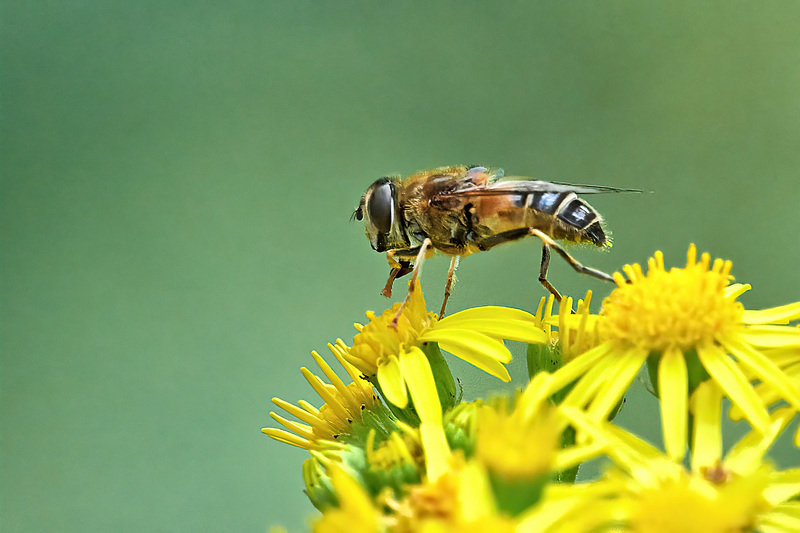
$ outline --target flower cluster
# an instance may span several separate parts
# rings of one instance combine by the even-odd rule
[[[302,470],[308,496],[322,514],[313,527],[317,532],[448,531],[588,532],[601,531],[662,532],[800,532],[800,459],[787,466],[774,464],[768,455],[772,445],[796,420],[800,405],[800,312],[800,302],[762,310],[746,310],[737,298],[751,287],[733,283],[731,262],[699,257],[691,245],[685,267],[667,269],[660,251],[649,261],[646,274],[639,265],[626,266],[615,278],[617,285],[596,315],[590,312],[591,292],[577,302],[564,297],[555,313],[553,298],[543,299],[534,313],[502,307],[477,307],[441,319],[428,311],[418,281],[410,285],[407,305],[398,304],[379,315],[369,312],[350,346],[340,339],[328,347],[349,378],[346,384],[316,352],[312,354],[328,383],[305,368],[301,372],[324,402],[319,409],[302,400],[295,405],[276,398],[272,402],[299,421],[270,413],[285,429],[266,428],[262,431],[275,439],[310,451]],[[526,343],[529,382],[523,389],[463,403],[443,352],[449,353],[508,383],[511,357],[505,341]],[[661,410],[662,446],[654,446],[612,422],[644,368]],[[729,403],[728,418],[746,421],[750,432],[733,444],[723,438],[723,412]],[[597,459],[604,466],[596,477],[578,475],[580,466]],[[793,442],[800,448],[800,431]]]

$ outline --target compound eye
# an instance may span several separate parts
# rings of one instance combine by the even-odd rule
[[[367,204],[367,208],[370,219],[380,233],[389,233],[392,225],[394,213],[393,188],[393,184],[389,183],[384,183],[374,189]]]

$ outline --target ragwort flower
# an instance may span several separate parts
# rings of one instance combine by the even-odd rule
[[[465,310],[440,320],[433,312],[428,314],[419,281],[415,280],[409,287],[409,299],[406,305],[396,304],[379,316],[368,311],[369,324],[356,326],[360,332],[355,336],[352,349],[337,340],[337,345],[343,356],[377,386],[386,400],[401,409],[408,405],[409,393],[420,422],[419,429],[426,448],[427,475],[434,481],[444,472],[449,450],[442,431],[442,401],[447,401],[450,407],[455,397],[455,386],[443,360],[434,373],[431,367],[431,361],[425,351],[430,343],[436,343],[442,349],[505,381],[511,380],[505,365],[512,360],[512,356],[501,339],[515,340],[525,342],[546,342],[546,337],[533,315],[520,310],[500,307],[482,307]],[[450,381],[449,385],[441,395],[442,381]]]
[[[353,346],[345,351],[345,358],[370,378],[375,377],[380,388],[390,402],[399,407],[404,407],[408,400],[406,386],[413,382],[404,361],[413,356],[419,357],[423,355],[421,347],[427,343],[437,343],[440,348],[505,381],[510,381],[510,376],[505,366],[513,357],[500,339],[513,340],[530,343],[547,341],[534,316],[521,310],[501,307],[478,307],[456,313],[441,320],[435,314],[426,312],[425,302],[418,279],[410,287],[410,298],[407,305],[403,308],[397,321],[396,328],[391,327],[401,304],[396,304],[379,316],[368,311],[369,324],[356,326],[359,331],[353,341]]]
[[[707,533],[740,531],[783,532],[800,530],[800,468],[777,471],[764,459],[767,452],[794,415],[790,408],[782,408],[771,414],[765,432],[752,431],[722,456],[721,412],[706,413],[695,420],[691,451],[691,468],[687,469],[634,435],[605,421],[597,422],[573,407],[562,407],[562,412],[596,443],[605,443],[605,452],[616,465],[602,480],[587,485],[597,485],[599,497],[595,502],[585,501],[585,509],[594,524],[601,523],[634,533],[687,532]],[[715,382],[708,381],[699,385],[691,401],[696,404],[719,405],[723,393]]]
[[[697,260],[696,248],[691,245],[686,267],[666,270],[661,252],[650,259],[646,276],[638,265],[624,267],[628,280],[618,273],[614,275],[618,286],[605,301],[596,323],[600,344],[577,357],[553,375],[552,388],[558,390],[578,380],[565,399],[563,404],[581,407],[588,405],[587,412],[595,420],[605,420],[617,405],[645,362],[655,369],[653,381],[661,402],[663,431],[667,453],[676,460],[684,456],[687,440],[689,395],[700,382],[710,379],[719,384],[724,393],[757,431],[768,431],[770,423],[765,403],[759,398],[745,372],[749,372],[767,389],[796,408],[800,408],[800,388],[768,356],[768,349],[800,346],[800,329],[782,325],[800,317],[800,303],[759,311],[748,311],[735,299],[749,287],[741,285],[730,285],[731,262],[718,259],[712,265],[708,253]]]
[[[329,344],[331,350],[352,380],[348,385],[342,380],[316,351],[312,352],[314,360],[331,383],[327,384],[305,367],[301,367],[301,373],[325,403],[318,409],[303,399],[294,405],[279,398],[272,398],[274,404],[302,422],[294,422],[274,412],[269,413],[273,418],[287,429],[263,428],[262,432],[276,440],[309,450],[328,447],[332,442],[346,442],[354,438],[364,439],[370,427],[393,427],[394,423],[389,412],[380,403],[371,384],[361,378],[358,370],[347,362],[333,346]]]

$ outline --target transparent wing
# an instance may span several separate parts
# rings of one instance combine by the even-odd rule
[[[619,192],[636,193],[641,193],[642,190],[630,188],[622,188],[599,185],[575,184],[537,180],[512,180],[496,181],[491,187],[507,191],[516,190],[523,192],[573,192],[577,194],[621,193]]]
[[[517,194],[524,194],[538,192],[561,193],[563,192],[581,194],[615,193],[625,192],[630,193],[641,193],[642,191],[637,189],[621,188],[598,185],[582,185],[536,180],[512,180],[495,181],[484,185],[478,185],[465,181],[460,188],[436,194],[441,197],[466,196],[487,196]]]

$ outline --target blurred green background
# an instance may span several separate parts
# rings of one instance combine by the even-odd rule
[[[379,293],[389,271],[384,257],[370,250],[361,225],[348,220],[366,186],[382,175],[457,163],[479,163],[545,179],[641,188],[653,194],[591,197],[615,234],[610,253],[577,248],[578,259],[609,272],[663,249],[669,265],[683,265],[688,244],[733,261],[736,278],[754,286],[741,300],[752,309],[799,299],[800,227],[800,3],[793,0],[758,2],[401,2],[56,2],[7,0],[0,7],[1,114],[2,452],[2,531],[263,531],[274,522],[299,530],[314,513],[301,491],[302,451],[273,442],[258,430],[271,422],[269,398],[316,400],[297,369],[338,336],[349,342],[365,310],[390,305]],[[449,310],[490,303],[531,309],[544,292],[536,280],[540,244],[523,241],[463,260]],[[555,257],[550,278],[564,292],[579,295],[591,287],[598,303],[612,287],[576,274]],[[657,441],[658,423],[642,385],[621,419]],[[423,283],[432,309],[438,309],[448,260],[427,262]],[[469,399],[501,384],[456,364]],[[779,462],[798,464],[797,451],[786,445],[778,453]],[[518,384],[526,371],[517,363],[511,370]]]

